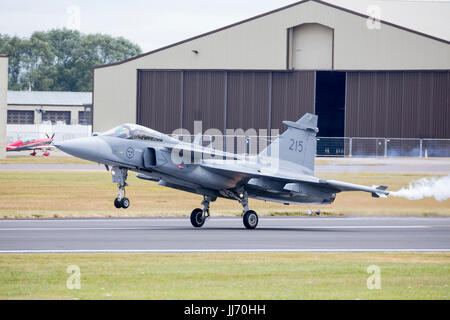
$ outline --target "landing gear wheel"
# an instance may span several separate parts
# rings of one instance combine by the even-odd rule
[[[129,207],[130,203],[129,199],[128,198],[124,198],[120,201],[121,203],[121,207],[125,209],[127,209]]]
[[[249,210],[244,214],[243,219],[244,226],[248,229],[255,229],[258,224],[258,216],[256,212],[252,210]]]
[[[194,227],[198,227],[196,228],[202,227],[205,222],[206,218],[203,213],[203,210],[199,208],[197,208],[193,210],[190,217],[191,223]]]
[[[117,197],[114,201],[114,206],[119,209],[120,208],[122,208],[121,202]]]
[[[129,207],[130,203],[129,199],[125,197],[125,187],[127,186],[126,179],[127,181],[128,170],[125,168],[116,167],[112,167],[111,173],[113,182],[117,183],[118,187],[118,194],[115,200],[114,201],[114,206],[117,208],[122,208],[126,209]]]

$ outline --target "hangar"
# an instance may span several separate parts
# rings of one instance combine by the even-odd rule
[[[66,124],[75,124],[91,125],[91,116],[92,94],[88,92],[37,91],[13,91],[11,90],[7,92],[7,124],[39,124],[43,122],[50,121],[53,125],[60,121]]]
[[[319,115],[319,137],[373,137],[450,139],[450,41],[380,20],[378,29],[369,27],[370,20],[366,15],[319,0],[305,0],[120,62],[95,67],[93,71],[93,131],[103,131],[123,122],[138,123],[168,134],[179,127],[193,131],[193,120],[203,120],[203,129],[216,128],[224,131],[228,128],[282,129],[281,120],[296,120],[307,111]]]

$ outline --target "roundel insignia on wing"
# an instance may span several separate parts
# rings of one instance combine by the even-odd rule
[[[132,158],[134,155],[134,149],[132,147],[128,147],[126,151],[126,154],[128,158]]]

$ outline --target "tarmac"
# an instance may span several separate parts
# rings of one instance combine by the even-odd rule
[[[311,217],[261,217],[257,229],[253,230],[244,229],[241,218],[210,218],[201,229],[192,227],[188,218],[138,218],[17,220],[0,220],[0,253],[17,253],[132,252],[251,252],[341,252],[378,251],[389,252],[450,251],[450,218],[428,217],[330,217],[315,216]]]

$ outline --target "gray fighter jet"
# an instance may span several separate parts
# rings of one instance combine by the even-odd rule
[[[186,142],[136,124],[124,124],[98,135],[56,143],[55,146],[68,154],[105,165],[107,171],[111,167],[112,181],[118,185],[118,195],[114,201],[115,208],[129,208],[130,200],[124,196],[128,171],[136,171],[138,178],[154,181],[163,186],[201,195],[203,196],[202,207],[193,210],[190,217],[193,227],[201,227],[210,215],[210,203],[219,197],[238,201],[243,207],[243,222],[246,228],[253,229],[258,225],[258,216],[255,211],[249,210],[248,199],[252,198],[289,204],[331,204],[335,199],[337,193],[344,191],[363,191],[371,193],[373,197],[386,197],[389,193],[386,186],[374,186],[370,187],[332,180],[325,180],[314,177],[314,161],[316,149],[317,116],[308,113],[296,122],[282,121],[288,128],[261,152],[252,156],[223,152],[211,147],[203,147],[198,136],[193,142]]]

